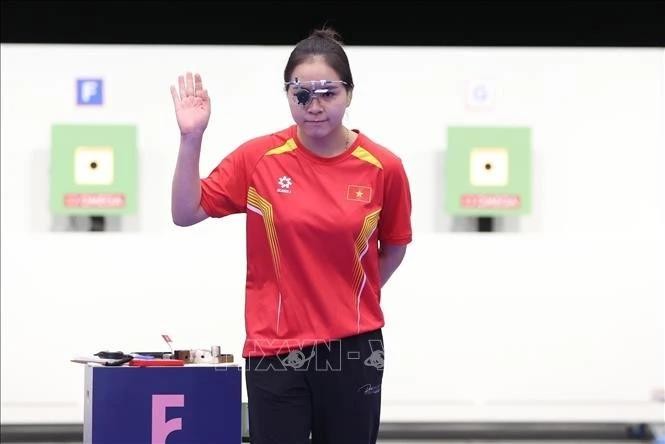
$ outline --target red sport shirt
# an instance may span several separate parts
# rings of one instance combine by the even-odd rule
[[[401,160],[387,149],[377,144],[361,133],[347,150],[332,158],[319,157],[301,145],[294,125],[279,132],[250,140],[233,151],[201,183],[201,206],[210,217],[219,217],[246,211],[247,267],[245,313],[246,337],[242,357],[278,355],[305,346],[355,335],[383,327],[384,319],[380,304],[381,287],[377,243],[406,244],[411,241],[411,202],[409,185]]]

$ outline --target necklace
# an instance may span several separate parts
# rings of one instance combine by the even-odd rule
[[[344,149],[346,149],[349,147],[350,143],[350,130],[349,132],[348,128],[344,127],[345,131],[345,142]]]
[[[351,141],[351,135],[349,129],[343,126],[344,130],[344,145],[342,149],[339,154],[347,149],[348,149],[352,142]],[[300,139],[301,135],[299,134],[300,130],[298,127],[298,131],[297,135]],[[314,152],[317,153],[319,152],[318,149],[313,149]],[[323,153],[324,153],[329,150],[324,150]]]

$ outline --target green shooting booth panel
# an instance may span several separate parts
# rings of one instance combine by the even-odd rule
[[[56,215],[105,216],[112,215],[127,215],[137,213],[137,131],[134,125],[66,125],[52,125],[51,156],[51,181],[50,204],[52,213]]]
[[[447,134],[447,147],[445,167],[445,207],[447,212],[454,216],[493,217],[528,214],[531,210],[531,129],[522,127],[449,127]]]

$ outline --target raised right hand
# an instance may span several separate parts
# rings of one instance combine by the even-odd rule
[[[208,124],[211,112],[210,99],[202,84],[201,76],[196,73],[193,77],[191,72],[187,72],[185,76],[178,76],[179,92],[172,84],[170,88],[175,108],[176,118],[180,129],[181,135],[185,136],[194,135],[202,135]]]

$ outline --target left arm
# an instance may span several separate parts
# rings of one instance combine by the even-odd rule
[[[401,263],[405,254],[407,244],[412,241],[411,216],[411,199],[409,183],[403,166],[399,158],[387,158],[384,164],[384,188],[381,214],[378,225],[379,255],[379,271],[382,288]]]
[[[406,251],[407,245],[401,245],[381,243],[379,251],[379,269],[381,281],[381,287],[383,287],[393,273],[401,263],[404,257]]]

